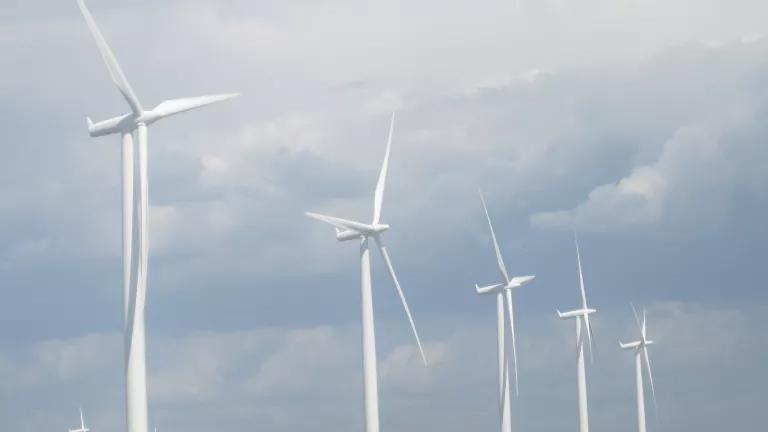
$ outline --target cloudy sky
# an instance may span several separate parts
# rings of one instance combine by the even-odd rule
[[[168,98],[239,90],[241,98],[157,124],[150,133],[151,252],[148,301],[150,421],[164,431],[360,431],[362,420],[357,246],[334,241],[332,229],[302,216],[307,209],[367,220],[391,111],[398,112],[383,219],[393,226],[387,240],[432,365],[423,369],[395,294],[375,253],[374,281],[383,431],[489,431],[497,429],[494,299],[475,296],[473,284],[496,282],[497,270],[476,190],[484,189],[510,272],[538,277],[516,296],[521,395],[513,403],[514,425],[521,430],[548,432],[576,427],[576,395],[573,324],[559,321],[553,311],[577,305],[578,287],[572,229],[579,231],[588,294],[596,309],[596,360],[589,370],[591,422],[594,431],[635,431],[633,358],[616,344],[635,336],[629,301],[648,309],[659,411],[649,416],[651,430],[758,431],[766,425],[765,390],[768,232],[763,226],[768,204],[768,2],[755,0],[527,0],[471,2],[203,0],[139,1],[89,0],[90,7],[145,107]],[[119,147],[117,137],[88,138],[84,115],[102,119],[126,112],[127,106],[112,85],[74,0],[4,0],[0,5],[0,267],[0,416],[4,429],[21,432],[60,431],[76,425],[79,404],[94,432],[124,431],[121,301]]]

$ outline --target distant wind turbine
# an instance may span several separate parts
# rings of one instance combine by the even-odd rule
[[[89,432],[89,429],[85,426],[83,412],[81,407],[79,411],[80,413],[80,419],[81,423],[80,428],[74,429],[69,429],[69,432]]]
[[[483,287],[476,285],[477,294],[495,294],[497,307],[497,327],[500,413],[501,432],[510,432],[512,428],[511,423],[511,409],[509,385],[509,363],[505,346],[505,306],[505,301],[508,314],[508,320],[512,344],[514,371],[515,392],[519,395],[518,375],[513,308],[512,290],[519,287],[535,278],[535,276],[527,276],[509,277],[495,234],[482,192],[480,192],[481,201],[484,209],[495,251],[502,282],[496,284]]]
[[[635,320],[640,331],[641,339],[637,341],[626,344],[619,342],[621,348],[625,350],[634,350],[635,358],[636,372],[638,423],[638,428],[639,432],[646,432],[645,408],[642,358],[644,357],[648,376],[652,392],[654,406],[657,407],[654,384],[651,366],[647,347],[655,343],[647,338],[646,323],[646,314],[644,310],[641,323],[634,305],[631,305]],[[658,407],[655,411],[658,412]]]
[[[588,416],[587,395],[586,376],[584,360],[584,333],[586,333],[589,342],[590,358],[592,358],[592,328],[589,321],[589,315],[597,311],[588,307],[580,257],[578,240],[575,239],[579,276],[581,299],[582,301],[581,308],[570,312],[562,313],[558,310],[557,313],[561,319],[567,319],[576,318],[577,358],[577,373],[578,395],[579,417],[579,432],[588,432],[589,428]]]
[[[78,0],[78,4],[106,65],[112,80],[130,107],[132,112],[96,123],[87,118],[89,134],[94,137],[120,133],[122,140],[123,243],[123,283],[126,383],[127,432],[146,432],[148,427],[147,418],[147,397],[145,351],[145,306],[149,241],[148,234],[149,214],[147,168],[147,127],[160,119],[228,99],[237,95],[228,94],[169,100],[161,103],[152,110],[144,110],[83,0]],[[138,196],[140,204],[137,213],[134,208],[135,192],[134,169],[134,134],[138,142]],[[138,260],[135,255],[134,244],[138,240]]]
[[[389,134],[384,157],[374,195],[374,207],[372,223],[362,223],[314,213],[305,213],[310,217],[329,224],[335,227],[337,240],[341,241],[360,240],[361,278],[362,332],[363,356],[365,432],[379,432],[379,414],[377,380],[377,366],[374,325],[374,316],[371,279],[370,244],[371,239],[375,242],[385,262],[390,277],[396,289],[415,338],[423,362],[427,366],[427,361],[411,314],[403,292],[397,278],[387,250],[382,241],[382,233],[391,227],[381,223],[381,214],[394,125],[394,112],[391,118]]]

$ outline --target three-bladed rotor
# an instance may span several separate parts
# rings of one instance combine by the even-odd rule
[[[78,5],[95,40],[100,53],[104,61],[112,80],[131,109],[129,113],[96,123],[87,118],[89,134],[94,137],[118,133],[131,133],[139,124],[149,125],[163,118],[232,98],[239,94],[225,94],[167,100],[161,103],[151,110],[145,110],[127,79],[108,44],[83,0],[78,0]]]
[[[558,316],[562,319],[580,318],[580,320],[583,324],[587,335],[590,354],[590,361],[594,360],[592,339],[593,333],[589,318],[589,315],[597,312],[596,309],[591,308],[588,306],[582,268],[580,257],[580,253],[578,240],[574,234],[574,240],[576,249],[578,268],[580,289],[581,301],[581,308],[564,313],[557,310]]]
[[[513,307],[512,290],[520,287],[526,283],[536,278],[532,275],[526,276],[518,276],[510,278],[500,250],[482,191],[479,193],[489,228],[497,260],[497,265],[501,276],[502,282],[495,284],[481,287],[476,284],[476,292],[481,295],[494,293],[495,294],[503,294],[508,316],[507,319],[509,325],[512,341],[512,347],[514,371],[515,391],[519,395],[518,372],[518,368],[516,350],[516,343],[514,323]],[[506,378],[503,382],[506,383]]]
[[[374,209],[371,223],[364,223],[310,212],[304,213],[310,217],[329,224],[335,227],[337,240],[341,241],[373,239],[377,246],[385,262],[388,273],[395,287],[415,338],[423,362],[427,366],[427,360],[407,302],[393,267],[388,251],[382,240],[382,233],[390,228],[389,225],[380,223],[388,169],[395,117],[394,112],[391,118],[388,138],[383,162],[380,171],[374,195]]]
[[[648,346],[649,346],[655,343],[647,338],[647,328],[646,313],[643,309],[642,322],[640,319],[634,304],[630,304],[641,337],[640,340],[634,342],[626,343],[619,342],[620,348],[627,350],[641,351],[645,361],[646,368],[652,392],[652,396],[655,408],[658,412],[658,407],[656,399],[654,382],[648,350]]]

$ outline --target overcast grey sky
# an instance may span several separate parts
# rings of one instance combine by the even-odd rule
[[[150,134],[151,251],[148,299],[150,418],[163,431],[359,431],[362,427],[357,246],[335,242],[332,230],[303,216],[308,209],[364,220],[369,214],[391,110],[398,112],[384,213],[391,253],[433,366],[423,369],[395,294],[374,253],[374,281],[381,382],[382,429],[392,431],[479,431],[496,429],[495,311],[492,299],[475,296],[473,284],[495,281],[494,257],[476,190],[483,187],[510,272],[538,277],[516,296],[521,396],[513,402],[514,425],[522,430],[550,432],[576,426],[573,324],[558,321],[553,310],[578,304],[578,283],[571,228],[579,230],[589,299],[599,311],[595,324],[597,358],[589,373],[592,430],[627,432],[635,429],[633,359],[616,344],[635,335],[629,302],[647,306],[660,411],[651,431],[760,431],[766,423],[766,280],[768,185],[768,2],[753,0],[632,0],[443,2],[439,1],[135,1],[89,0],[88,4],[145,107],[169,98],[230,91],[243,92],[242,98],[158,124]],[[121,301],[119,151],[118,138],[89,139],[83,116],[102,119],[126,112],[126,105],[112,84],[74,1],[3,0],[0,6],[0,239],[0,384],[0,420],[6,429],[21,432],[62,431],[75,425],[80,403],[94,432],[124,431]]]

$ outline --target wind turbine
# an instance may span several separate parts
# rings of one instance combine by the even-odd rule
[[[371,280],[370,239],[375,242],[385,262],[390,277],[395,287],[414,335],[422,359],[426,367],[427,362],[414,322],[403,292],[397,278],[387,250],[381,239],[383,232],[389,229],[389,225],[381,223],[381,213],[391,146],[394,122],[394,112],[391,118],[389,134],[384,157],[374,195],[374,209],[371,223],[357,222],[309,212],[305,215],[334,226],[336,230],[336,237],[338,241],[360,240],[361,281],[362,331],[363,359],[365,432],[379,432],[379,424],[376,353],[373,304]]]
[[[588,432],[589,428],[588,415],[586,377],[584,358],[584,339],[583,334],[586,333],[589,342],[590,356],[591,360],[593,355],[592,346],[592,328],[589,321],[589,315],[597,311],[588,307],[580,258],[578,239],[575,239],[579,276],[580,288],[582,304],[580,309],[578,309],[564,313],[557,310],[558,315],[562,319],[567,319],[576,318],[577,358],[577,372],[578,394],[579,418],[579,432]]]
[[[497,315],[498,366],[499,370],[499,392],[501,432],[511,432],[511,412],[509,382],[509,364],[505,344],[505,301],[508,314],[508,319],[512,343],[512,349],[514,365],[515,392],[519,395],[518,378],[518,372],[515,337],[513,307],[512,290],[519,287],[535,278],[535,276],[527,276],[509,277],[494,231],[492,224],[482,192],[479,193],[489,227],[496,255],[498,268],[503,282],[483,287],[476,285],[476,292],[481,295],[490,294],[496,294]]]
[[[80,417],[81,423],[80,428],[74,429],[69,429],[69,432],[89,432],[89,429],[85,426],[84,422],[84,418],[82,408],[80,408]]]
[[[78,0],[78,5],[93,36],[113,82],[129,105],[131,112],[95,124],[87,117],[89,135],[95,137],[120,133],[122,141],[123,244],[123,283],[126,383],[127,432],[146,432],[148,427],[147,418],[147,398],[145,352],[145,306],[149,239],[148,228],[147,133],[148,126],[159,120],[169,116],[232,98],[237,94],[229,94],[167,100],[150,110],[144,110],[83,0]],[[138,142],[138,161],[134,162],[134,134]],[[138,191],[134,191],[134,170],[138,170]],[[139,200],[138,212],[133,207],[137,192]],[[134,240],[138,243],[138,260],[135,255]]]
[[[620,347],[625,350],[634,350],[635,357],[636,371],[637,398],[638,420],[638,428],[639,432],[646,432],[644,391],[642,357],[644,357],[653,397],[654,406],[657,406],[653,378],[648,351],[648,346],[655,343],[647,338],[646,325],[646,314],[643,310],[643,318],[641,323],[634,305],[631,305],[635,320],[640,331],[641,340],[625,344],[619,341]]]

